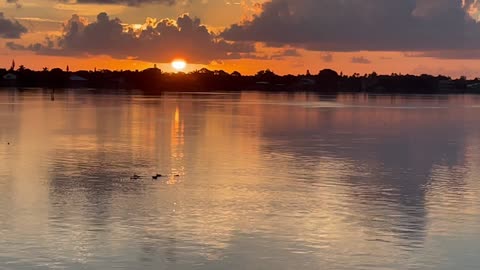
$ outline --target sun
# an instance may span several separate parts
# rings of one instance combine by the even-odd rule
[[[182,59],[176,59],[171,62],[171,66],[177,71],[181,71],[185,69],[187,65],[186,61]]]

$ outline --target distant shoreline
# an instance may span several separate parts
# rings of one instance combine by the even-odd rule
[[[107,70],[70,72],[58,69],[35,71],[23,67],[16,70],[0,69],[0,87],[15,88],[19,89],[28,88],[60,89],[65,88],[78,88],[130,90],[137,89],[146,93],[156,93],[182,91],[181,92],[249,91],[280,92],[316,92],[324,94],[347,93],[406,94],[449,94],[480,93],[480,79],[469,80],[464,77],[456,79],[444,76],[420,75],[403,75],[399,74],[381,75],[374,73],[361,75],[357,74],[348,76],[329,69],[322,70],[317,74],[313,75],[308,71],[303,75],[286,75],[280,76],[269,70],[263,70],[254,75],[244,76],[237,72],[229,73],[220,70],[214,71],[203,69],[189,73],[163,73],[160,69],[152,68],[141,71],[111,71]]]

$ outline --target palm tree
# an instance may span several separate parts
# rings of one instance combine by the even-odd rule
[[[15,60],[12,60],[12,63],[9,71],[11,71],[11,72],[15,70]]]

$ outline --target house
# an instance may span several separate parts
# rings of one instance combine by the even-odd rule
[[[449,92],[454,91],[456,87],[455,86],[455,82],[452,80],[440,80],[438,83],[438,90],[441,92]]]
[[[476,91],[476,92],[480,91],[480,83],[471,83],[473,84],[468,84],[467,87],[468,90],[472,91]]]
[[[11,87],[16,86],[17,82],[17,75],[16,75],[12,73],[8,73],[4,75],[3,75],[0,80],[0,86],[6,86]]]
[[[88,81],[88,80],[80,76],[76,75],[73,75],[69,77],[70,82],[71,81],[78,82],[83,82]]]
[[[302,78],[300,81],[301,85],[308,86],[312,86],[316,84],[316,81],[312,79],[308,78]]]
[[[77,88],[82,87],[86,87],[88,83],[88,81],[87,79],[77,75],[73,75],[69,77],[69,86],[72,87]]]
[[[3,80],[9,81],[13,81],[17,80],[17,76],[15,74],[11,73],[9,73],[5,74],[2,78],[3,78]]]

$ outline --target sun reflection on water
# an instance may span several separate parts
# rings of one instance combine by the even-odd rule
[[[184,162],[185,154],[184,150],[185,142],[185,123],[181,118],[180,111],[180,107],[176,106],[172,121],[171,134],[171,171],[167,183],[172,185],[177,183],[179,181],[179,177],[185,174],[185,166]]]

